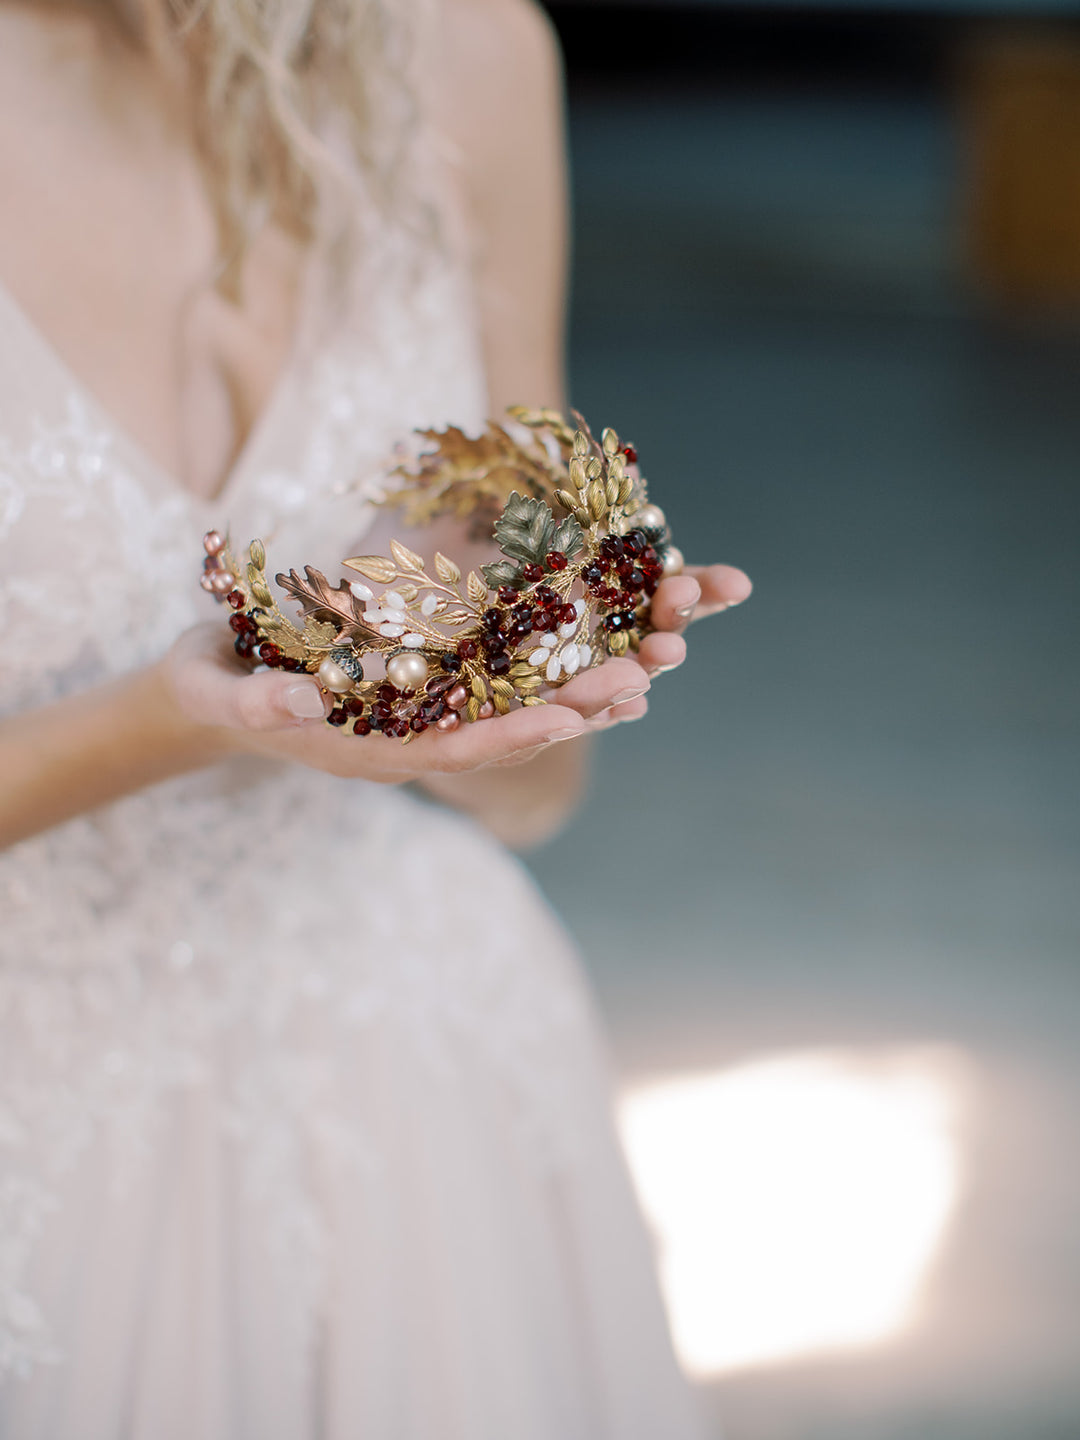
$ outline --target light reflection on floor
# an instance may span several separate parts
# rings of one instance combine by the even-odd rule
[[[973,1092],[972,1067],[962,1052],[939,1047],[874,1050],[824,1050],[777,1055],[711,1073],[662,1077],[626,1091],[619,1111],[622,1133],[643,1206],[659,1240],[663,1280],[677,1349],[686,1368],[699,1377],[881,1343],[905,1331],[917,1318],[921,1289],[946,1241],[962,1188],[964,1123]]]

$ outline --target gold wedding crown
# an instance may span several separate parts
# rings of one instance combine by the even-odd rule
[[[475,439],[455,427],[416,432],[430,447],[392,473],[398,483],[381,503],[398,508],[411,528],[449,515],[466,523],[471,539],[493,539],[502,557],[464,575],[455,561],[436,551],[430,568],[423,557],[395,539],[390,541],[391,556],[367,555],[344,559],[343,566],[364,578],[334,584],[311,566],[275,576],[277,584],[301,609],[297,624],[283,612],[267,581],[264,544],[253,540],[243,565],[219,531],[206,534],[203,587],[229,607],[236,653],[247,661],[314,676],[335,701],[326,722],[356,735],[382,734],[406,742],[430,727],[443,732],[523,706],[544,704],[544,694],[607,657],[635,651],[650,628],[651,599],[662,576],[680,573],[683,563],[661,510],[649,502],[635,449],[606,428],[599,443],[577,411],[574,427],[553,410],[509,409],[518,433],[493,422]]]

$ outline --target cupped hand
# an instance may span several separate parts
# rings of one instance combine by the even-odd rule
[[[549,745],[587,733],[594,716],[607,713],[648,690],[649,678],[635,659],[614,659],[578,677],[560,691],[550,704],[516,709],[496,720],[467,723],[454,732],[425,731],[406,745],[380,736],[357,737],[326,726],[323,721],[328,706],[313,678],[274,670],[252,671],[235,656],[229,633],[210,621],[184,632],[163,660],[159,671],[170,701],[194,725],[216,735],[221,755],[244,752],[273,756],[337,775],[389,783],[423,778],[426,774],[463,772],[497,764],[511,764],[531,758]]]

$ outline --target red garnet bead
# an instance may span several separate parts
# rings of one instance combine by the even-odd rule
[[[503,585],[498,588],[497,593],[498,599],[504,604],[513,604],[518,598],[519,593],[516,588],[508,585]]]
[[[502,613],[494,607],[490,607],[483,612],[481,619],[481,624],[483,629],[488,632],[498,631],[502,621]]]
[[[533,600],[538,604],[545,607],[557,602],[559,597],[555,591],[548,585],[539,585],[533,593]]]
[[[416,715],[410,722],[410,727],[413,732],[417,733],[421,733],[428,728],[428,721],[420,715]]]
[[[261,659],[267,666],[274,667],[278,666],[282,659],[282,652],[278,646],[270,642],[264,642],[259,648],[259,654]]]
[[[409,731],[410,727],[410,723],[407,719],[399,718],[389,723],[385,728],[385,733],[392,735],[396,738],[403,738]]]
[[[398,698],[399,691],[390,683],[384,683],[378,686],[376,693],[379,701],[389,704]]]
[[[622,453],[628,463],[633,464],[637,462],[638,456],[636,449],[633,445],[628,444],[622,447]]]
[[[353,732],[356,735],[367,735],[371,733],[372,727],[370,721],[363,717],[358,717],[355,721]]]
[[[460,656],[452,652],[445,652],[440,659],[440,664],[444,670],[453,674],[459,671],[462,666],[462,660]]]
[[[390,705],[382,700],[378,700],[372,707],[371,712],[372,717],[381,724],[391,719],[392,713]]]
[[[500,652],[489,656],[488,667],[491,673],[495,675],[501,675],[506,673],[510,669],[511,661],[509,655],[504,652]]]
[[[545,562],[548,569],[555,571],[562,571],[566,569],[568,564],[567,556],[562,551],[550,551],[545,557]]]
[[[571,603],[567,602],[560,607],[557,612],[558,621],[560,625],[565,625],[577,620],[578,616],[575,606]]]
[[[347,722],[348,716],[346,711],[341,707],[335,707],[326,718],[327,722],[334,726],[342,726]]]
[[[544,574],[544,569],[542,565],[534,562],[529,562],[524,565],[522,569],[523,576],[527,581],[532,582],[538,581],[542,579]]]
[[[344,700],[342,707],[349,716],[358,717],[362,715],[364,710],[364,701],[355,695]]]
[[[478,653],[478,645],[476,641],[471,639],[463,639],[458,642],[457,651],[458,655],[465,660],[472,659],[476,657]]]
[[[253,623],[244,615],[235,614],[230,617],[228,622],[232,630],[239,635],[245,634],[255,629]]]
[[[623,538],[624,550],[631,556],[638,557],[642,555],[648,544],[647,538],[643,531],[635,528],[627,533]]]
[[[594,586],[601,582],[605,572],[603,567],[595,561],[590,561],[583,569],[581,573],[583,581],[590,586]]]
[[[293,673],[297,673],[304,670],[303,663],[298,659],[294,657],[285,657],[281,663],[281,668]]]
[[[549,632],[555,629],[558,623],[556,616],[551,610],[545,610],[537,615],[533,623],[534,629],[540,632]]]
[[[226,599],[231,608],[239,610],[246,604],[246,598],[243,592],[238,590],[232,590],[226,595]]]
[[[248,659],[253,657],[254,651],[254,646],[251,637],[247,635],[240,635],[234,643],[234,648],[237,654],[243,658]]]
[[[525,602],[514,605],[510,613],[513,621],[519,624],[529,622],[533,617],[533,608]]]

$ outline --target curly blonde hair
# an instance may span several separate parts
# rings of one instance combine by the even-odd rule
[[[403,22],[404,0],[376,0],[140,0],[141,8],[159,30],[180,47],[192,75],[198,141],[219,226],[224,288],[230,288],[249,238],[268,219],[305,239],[311,239],[324,215],[326,196],[361,177],[376,199],[390,203],[414,113],[409,82],[411,29]],[[121,21],[131,21],[131,0],[107,0]]]

